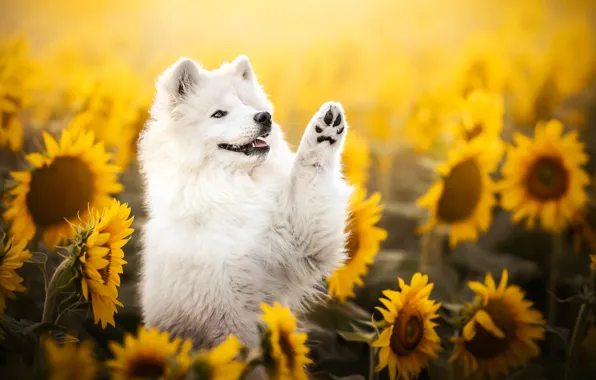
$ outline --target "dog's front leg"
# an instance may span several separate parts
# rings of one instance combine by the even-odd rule
[[[344,260],[345,230],[349,196],[352,188],[344,182],[341,172],[341,152],[348,129],[342,107],[339,103],[329,102],[324,104],[313,117],[306,129],[294,161],[289,185],[282,195],[280,205],[275,224],[276,232],[274,248],[283,257],[282,268],[279,273],[287,285],[286,292],[290,303],[299,303],[303,297],[313,293],[318,284]]]

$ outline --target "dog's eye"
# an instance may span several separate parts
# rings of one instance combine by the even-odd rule
[[[213,118],[221,118],[227,115],[228,112],[226,111],[218,110],[210,116]]]

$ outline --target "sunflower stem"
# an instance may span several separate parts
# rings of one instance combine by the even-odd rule
[[[422,273],[428,273],[430,264],[430,249],[433,231],[432,229],[422,235],[421,240],[421,249],[419,263],[419,271]]]
[[[563,248],[562,235],[556,232],[553,236],[553,248],[551,256],[548,286],[553,295],[556,295],[556,289],[558,282],[560,261],[563,253]],[[557,300],[555,296],[550,296],[548,303],[548,316],[547,318],[549,325],[556,326],[557,310]]]
[[[378,186],[383,197],[388,204],[391,200],[391,190],[391,184],[390,175],[386,174],[391,172],[392,161],[392,157],[388,152],[383,152],[378,158],[378,169],[380,173],[378,177]]]
[[[52,317],[54,313],[54,308],[56,304],[56,297],[59,292],[59,288],[61,288],[65,279],[66,269],[68,269],[72,264],[70,260],[66,259],[58,266],[54,272],[47,288],[44,303],[42,317],[42,323],[53,323]]]
[[[374,349],[370,344],[369,346],[369,366],[368,379],[371,380],[375,380],[375,354]]]
[[[574,379],[573,373],[574,371],[576,355],[578,349],[587,324],[587,318],[589,314],[589,309],[585,302],[581,304],[572,334],[567,357],[565,373],[565,380],[569,380]]]

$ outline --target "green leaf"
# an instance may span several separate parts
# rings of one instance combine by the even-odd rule
[[[375,330],[381,329],[386,327],[390,324],[384,320],[376,321],[374,319],[370,320],[357,320],[353,321],[367,326],[373,327]]]
[[[44,334],[53,330],[63,331],[67,330],[63,327],[57,326],[51,323],[43,322],[35,323],[22,328],[19,332],[24,335],[35,334],[33,335],[40,336]]]
[[[53,338],[57,343],[63,344],[70,343],[76,343],[80,341],[79,339],[72,335],[66,333],[62,331],[58,331],[58,332],[51,333]]]
[[[45,265],[48,259],[47,255],[43,252],[31,252],[31,257],[25,262],[37,265]]]
[[[555,298],[556,299],[558,303],[575,303],[580,304],[586,302],[586,297],[582,294],[577,294],[567,298],[563,299],[559,298],[552,292],[548,290],[547,291],[547,292],[550,296]]]
[[[445,302],[441,304],[442,307],[450,312],[455,314],[459,314],[463,308],[463,305],[459,303],[447,303]]]
[[[546,332],[548,332],[556,335],[561,338],[565,346],[566,351],[567,347],[568,339],[570,331],[567,329],[561,328],[554,326],[547,325],[535,323],[532,325],[544,328]]]
[[[455,328],[459,330],[459,329],[463,328],[466,317],[459,315],[451,316],[446,314],[443,310],[439,310],[438,313],[440,317],[450,325]]]
[[[357,342],[363,342],[369,344],[373,341],[375,334],[369,333],[371,334],[353,332],[339,331],[336,332],[343,338],[348,341]]]
[[[349,322],[350,328],[351,326],[354,331],[352,331],[361,334],[369,334],[373,333],[372,331],[368,331],[364,329],[361,328],[352,322]]]

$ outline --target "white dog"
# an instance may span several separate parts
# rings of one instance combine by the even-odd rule
[[[341,172],[340,154],[348,128],[341,105],[334,102],[325,103],[308,124],[297,153],[291,152],[278,125],[272,121],[272,106],[258,83],[247,57],[242,56],[214,71],[206,71],[191,59],[181,59],[161,75],[157,82],[157,93],[149,122],[139,143],[141,170],[145,180],[148,217],[143,236],[144,246],[140,290],[144,321],[147,327],[157,327],[184,338],[191,338],[196,346],[210,347],[221,342],[229,334],[234,334],[249,347],[258,344],[257,324],[261,313],[260,304],[278,301],[295,309],[316,293],[322,282],[344,259],[345,225],[351,188],[344,182]]]

